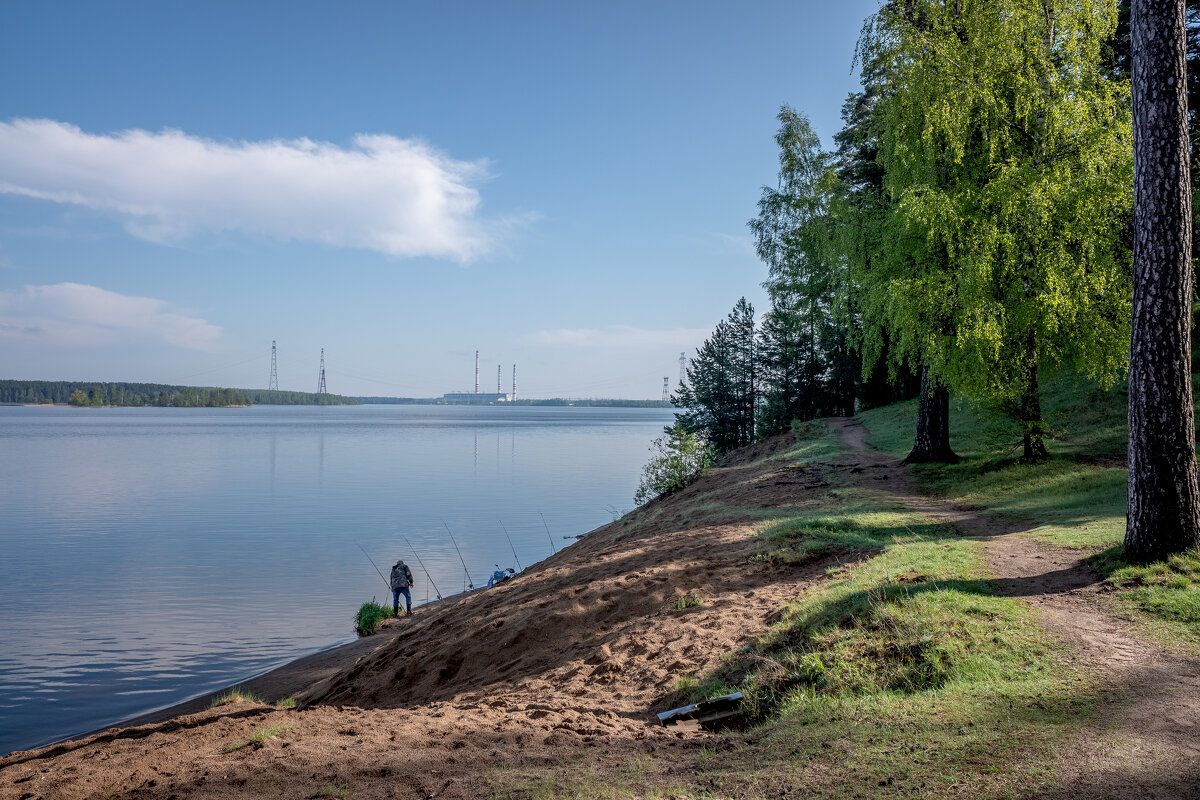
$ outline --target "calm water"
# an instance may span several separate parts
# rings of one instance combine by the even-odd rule
[[[499,523],[506,525],[522,565],[528,566],[551,552],[544,517],[557,547],[628,509],[650,442],[672,418],[670,410],[511,407],[364,406],[358,407],[258,407],[243,409],[88,409],[0,407],[0,753],[37,746],[228,685],[305,654],[354,638],[351,619],[361,602],[391,594],[356,544],[368,551],[385,574],[396,559],[404,556],[417,574],[414,602],[435,596],[402,537],[409,537],[443,595],[463,590],[466,579],[443,523],[451,527],[477,586],[495,566],[513,566],[513,555]]]

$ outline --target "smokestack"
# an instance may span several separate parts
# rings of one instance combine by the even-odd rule
[[[515,401],[517,397],[516,388],[516,366],[514,363],[513,367],[512,384],[512,400]]]
[[[477,349],[475,356],[475,394],[479,394],[479,352]]]
[[[502,394],[501,377],[501,365],[498,365],[497,372],[497,394]]]

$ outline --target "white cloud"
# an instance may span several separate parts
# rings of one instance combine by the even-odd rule
[[[179,312],[162,300],[123,295],[97,287],[73,283],[62,283],[57,285],[29,286],[17,291],[0,291],[0,342],[29,341],[53,345],[76,347],[107,344],[123,336],[159,339],[183,348],[204,351],[216,350],[222,329],[202,319]]]
[[[589,348],[654,347],[668,346],[675,347],[695,347],[709,335],[710,331],[706,329],[647,330],[626,326],[610,326],[603,329],[562,329],[541,331],[522,337],[526,344],[578,347]]]
[[[0,192],[81,206],[122,217],[128,230],[139,237],[162,242],[173,242],[197,233],[225,231],[372,250],[399,257],[428,256],[467,261],[492,248],[493,232],[504,222],[486,222],[478,217],[480,194],[473,185],[486,178],[486,162],[455,161],[422,142],[385,135],[357,134],[349,148],[312,140],[215,141],[168,129],[158,132],[133,129],[113,134],[89,134],[73,125],[46,119],[18,119],[0,123]]]

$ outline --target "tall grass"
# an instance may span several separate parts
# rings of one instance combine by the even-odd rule
[[[359,609],[355,617],[354,626],[356,634],[361,638],[375,633],[380,623],[385,619],[394,617],[392,608],[373,602],[365,602]]]

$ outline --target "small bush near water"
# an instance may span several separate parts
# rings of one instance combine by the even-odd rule
[[[356,634],[361,637],[372,635],[376,630],[379,623],[384,619],[395,616],[391,608],[371,601],[363,604],[358,611],[354,623]]]
[[[674,426],[664,429],[665,435],[654,440],[651,446],[651,458],[644,468],[641,482],[635,494],[634,501],[638,506],[659,496],[669,495],[686,487],[700,475],[703,470],[715,462],[716,453],[702,434],[688,432],[678,420]]]
[[[214,708],[225,705],[240,702],[245,702],[257,704],[266,704],[266,701],[239,687],[235,687],[214,698],[210,704],[209,708]]]

